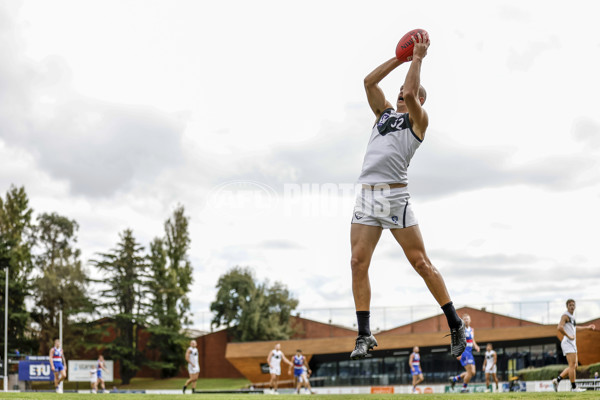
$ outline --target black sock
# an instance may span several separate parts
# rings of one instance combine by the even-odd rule
[[[563,379],[560,375],[556,378],[557,380],[557,382],[559,382]]]
[[[370,311],[356,311],[357,320],[358,326],[358,334],[360,335],[369,336],[371,335],[370,326]]]
[[[576,383],[575,382],[571,382],[571,386],[573,390],[574,389],[576,388]]]
[[[451,329],[456,329],[460,327],[461,321],[457,314],[452,302],[449,302],[441,307],[447,319],[448,324]]]

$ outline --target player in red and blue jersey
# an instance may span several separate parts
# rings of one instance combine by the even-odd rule
[[[302,352],[299,348],[292,360],[294,372],[294,378],[297,382],[296,387],[296,391],[298,394],[303,383],[302,373],[303,375],[305,367],[310,375],[311,371],[308,367],[305,356],[302,355]],[[291,370],[291,365],[290,368]]]
[[[61,393],[60,383],[65,380],[67,376],[66,372],[67,368],[63,350],[61,346],[59,338],[55,338],[54,343],[54,347],[50,350],[49,355],[50,367],[54,374],[54,383],[57,393]]]
[[[103,355],[99,355],[97,362],[97,384],[100,383],[103,392],[106,393],[105,382],[102,373],[104,372],[102,371],[107,372],[107,370],[105,362]]]
[[[463,384],[462,392],[468,392],[467,386],[471,379],[475,376],[476,372],[475,362],[473,354],[473,348],[479,353],[480,349],[474,338],[474,329],[470,326],[471,320],[470,315],[466,314],[462,318],[465,325],[465,330],[467,346],[461,356],[457,357],[466,371],[460,374],[460,375],[449,377],[453,389],[456,383],[462,380]]]
[[[415,346],[409,358],[409,365],[411,369],[413,390],[413,394],[417,392],[417,385],[424,380],[423,374],[421,369],[419,347]]]

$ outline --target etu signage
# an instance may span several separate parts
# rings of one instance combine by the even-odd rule
[[[34,361],[28,360],[19,362],[19,380],[24,381],[53,381],[54,376],[50,367],[49,361],[45,360],[36,360]]]

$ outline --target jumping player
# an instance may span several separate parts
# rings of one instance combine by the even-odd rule
[[[595,330],[595,325],[591,324],[586,326],[576,326],[576,322],[573,314],[575,310],[576,306],[575,300],[569,298],[566,303],[567,310],[562,315],[557,328],[560,333],[564,335],[561,342],[561,348],[568,362],[568,367],[563,370],[556,378],[552,380],[553,386],[555,391],[558,391],[558,385],[560,381],[568,375],[571,383],[571,391],[578,392],[582,392],[586,390],[582,388],[577,388],[575,380],[576,376],[577,360],[576,333],[577,330]]]
[[[274,348],[269,354],[267,358],[267,362],[269,365],[269,369],[271,377],[270,382],[270,389],[277,394],[279,377],[281,374],[281,362],[282,360],[287,363],[290,367],[294,365],[288,360],[280,349],[281,347],[279,343],[277,343]]]
[[[198,357],[197,342],[194,340],[192,340],[185,354],[185,358],[188,363],[188,367],[189,379],[185,383],[183,387],[183,393],[185,394],[188,385],[191,383],[192,387],[192,393],[195,393],[196,383],[199,377],[200,370]]]
[[[97,376],[96,391],[98,388],[98,383],[100,384],[103,393],[106,393],[105,382],[102,375],[103,371],[107,373],[107,367],[106,369],[105,361],[103,355],[99,355],[97,362],[96,374]]]
[[[393,58],[383,63],[369,74],[364,80],[368,102],[376,118],[366,152],[358,183],[363,187],[357,198],[352,220],[351,231],[351,251],[352,287],[358,324],[358,335],[351,359],[365,358],[368,351],[378,345],[370,330],[370,310],[371,290],[368,272],[372,256],[384,228],[389,230],[402,248],[409,262],[424,280],[429,290],[444,312],[450,329],[452,355],[460,356],[465,348],[466,343],[463,323],[457,315],[441,274],[433,265],[427,256],[422,236],[409,199],[407,171],[411,158],[424,139],[428,124],[428,115],[422,107],[426,99],[426,91],[420,84],[420,69],[430,43],[429,36],[418,33],[413,39],[414,43],[413,58],[395,103],[396,111],[386,98],[378,83],[403,62]]]
[[[62,389],[59,384],[64,381],[67,377],[66,370],[67,372],[66,362],[59,338],[54,338],[54,347],[49,351],[50,367],[54,374],[54,385],[57,393],[62,393]]]
[[[486,347],[486,351],[483,366],[483,370],[485,374],[486,384],[486,390],[489,388],[490,376],[492,377],[495,383],[497,392],[499,389],[499,384],[497,376],[497,353],[493,349],[492,343],[488,343]]]
[[[423,382],[424,379],[420,364],[420,358],[419,347],[415,346],[409,358],[409,365],[411,369],[412,380],[413,390],[412,388],[413,394],[417,392],[416,388],[419,383]]]
[[[459,375],[450,377],[451,384],[453,389],[457,381],[458,382],[463,381],[463,387],[462,392],[468,392],[467,386],[473,376],[474,377],[476,373],[475,362],[472,352],[474,348],[478,353],[480,349],[474,338],[474,329],[470,326],[471,320],[469,314],[464,314],[462,319],[465,325],[466,340],[467,344],[465,349],[461,356],[457,357],[461,364],[465,369],[465,371]]]

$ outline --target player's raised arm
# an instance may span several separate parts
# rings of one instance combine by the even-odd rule
[[[423,60],[427,53],[430,43],[428,34],[421,35],[421,33],[417,33],[413,38],[414,42],[413,58],[403,86],[401,94],[408,109],[410,122],[414,132],[420,139],[424,138],[425,132],[428,126],[428,117],[426,111],[422,108],[422,104],[425,100],[424,93],[421,88],[420,79],[421,65]]]
[[[403,62],[394,57],[383,63],[370,73],[364,80],[364,84],[369,104],[376,117],[379,118],[385,109],[393,108],[392,104],[386,100],[383,92],[378,83],[390,73],[390,72],[403,63]]]

